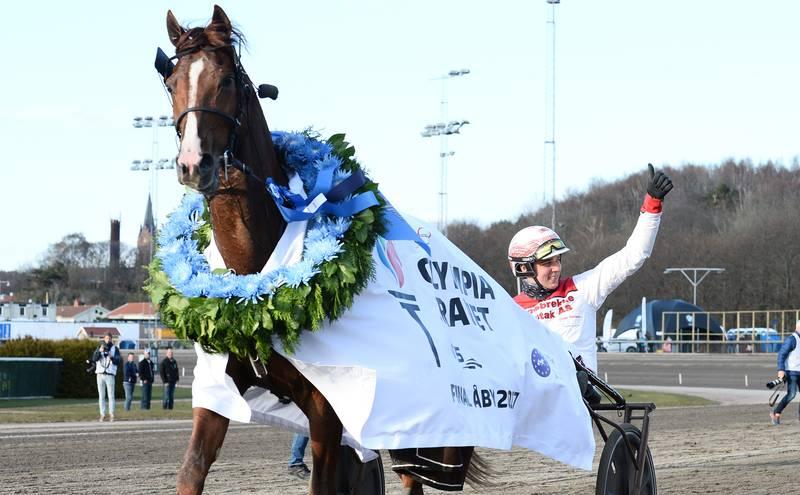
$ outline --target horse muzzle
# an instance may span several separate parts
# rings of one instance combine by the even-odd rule
[[[210,153],[196,154],[181,153],[178,157],[176,170],[179,183],[196,190],[204,194],[210,194],[216,191],[219,181],[217,176],[215,162],[217,162]]]

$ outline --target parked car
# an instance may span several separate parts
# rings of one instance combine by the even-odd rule
[[[605,340],[601,339],[598,345],[598,350],[601,352],[643,352],[643,343],[637,338],[638,330],[634,328],[621,333],[618,337]]]
[[[118,347],[123,350],[132,350],[137,349],[137,345],[135,341],[131,340],[121,340],[119,343]]]

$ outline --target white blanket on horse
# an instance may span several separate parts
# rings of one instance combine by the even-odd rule
[[[386,241],[380,238],[373,251],[377,276],[344,316],[317,332],[305,332],[297,351],[290,356],[277,345],[276,350],[287,357],[329,400],[345,427],[347,444],[368,449],[450,446],[479,446],[504,450],[517,445],[580,468],[590,469],[595,447],[590,418],[579,392],[572,360],[562,339],[520,308],[492,278],[442,235],[421,222],[405,218],[430,246],[431,257],[413,241]],[[197,346],[198,360],[193,387],[193,406],[211,409],[233,420],[273,424],[297,432],[307,432],[307,420],[294,404],[280,405],[271,393],[253,387],[242,398],[225,372],[226,355],[208,355]],[[296,262],[301,254],[305,223],[291,223],[265,269]],[[223,264],[213,241],[206,254],[213,269]]]

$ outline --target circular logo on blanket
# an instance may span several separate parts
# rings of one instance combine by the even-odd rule
[[[538,375],[542,377],[546,377],[550,375],[551,371],[550,365],[542,354],[535,348],[531,351],[531,361],[534,370]]]

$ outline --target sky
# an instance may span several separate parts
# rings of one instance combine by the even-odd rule
[[[470,74],[446,80],[447,120],[469,120],[460,133],[448,139],[448,219],[490,224],[540,207],[554,192],[543,179],[548,55],[545,0],[482,2],[469,0],[321,1],[230,1],[221,5],[248,40],[242,63],[254,82],[279,86],[279,99],[262,101],[271,130],[317,129],[324,136],[345,131],[372,179],[399,210],[436,222],[440,184],[440,140],[419,135],[425,125],[441,121],[442,75],[453,69],[469,68]],[[688,163],[712,165],[730,158],[791,164],[797,153],[800,75],[799,1],[756,2],[739,0],[617,0],[564,0],[556,8],[555,100],[556,198],[582,190],[596,180],[611,181],[645,169],[647,163],[676,166]],[[137,129],[131,125],[134,116],[171,114],[171,107],[152,64],[157,45],[174,54],[164,26],[168,7],[183,25],[206,25],[214,4],[198,0],[165,2],[45,2],[33,0],[6,6],[3,37],[6,53],[0,93],[0,133],[5,157],[0,164],[0,209],[5,223],[0,235],[0,271],[36,266],[49,245],[76,231],[95,243],[108,240],[110,219],[120,219],[122,242],[133,247],[143,220],[148,193],[153,192],[158,223],[176,206],[183,192],[172,170],[150,173],[130,171],[131,160],[175,157],[177,141],[171,128]]]

